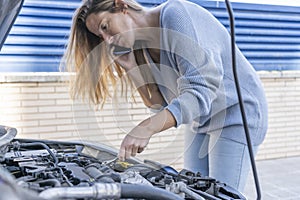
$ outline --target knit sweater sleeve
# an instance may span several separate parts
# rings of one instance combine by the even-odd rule
[[[223,68],[221,64],[220,52],[212,47],[211,49],[204,48],[201,44],[203,39],[202,37],[205,33],[205,29],[210,27],[199,27],[198,20],[201,20],[188,9],[184,2],[176,0],[171,0],[162,13],[161,19],[162,29],[161,42],[163,47],[167,52],[167,57],[172,68],[178,72],[179,76],[177,80],[178,92],[178,96],[172,100],[166,108],[172,113],[176,120],[176,127],[182,124],[188,124],[195,120],[201,124],[206,123],[199,120],[202,118],[208,119],[211,114],[213,109],[212,104],[217,98],[217,91],[219,90],[223,75]],[[197,12],[202,13],[201,9]]]

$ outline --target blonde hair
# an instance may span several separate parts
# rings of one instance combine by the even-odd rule
[[[114,0],[87,0],[83,2],[82,6],[77,9],[74,14],[69,39],[65,53],[62,60],[62,67],[69,72],[74,72],[76,73],[75,77],[70,79],[70,93],[72,100],[79,96],[83,99],[89,98],[90,103],[98,105],[99,103],[102,107],[107,97],[110,96],[109,90],[110,84],[115,88],[118,80],[121,80],[121,89],[123,94],[125,84],[126,93],[127,91],[128,81],[132,87],[131,82],[127,79],[122,78],[124,70],[108,56],[105,42],[99,37],[89,31],[86,26],[86,17],[92,13],[97,13],[103,11],[116,12],[120,11],[116,6],[115,8]],[[136,11],[142,11],[143,7],[133,0],[125,0],[129,8],[130,8]]]

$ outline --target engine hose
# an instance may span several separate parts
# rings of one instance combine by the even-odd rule
[[[58,164],[58,160],[57,158],[47,145],[43,143],[39,142],[34,142],[32,143],[24,143],[20,144],[20,147],[29,147],[40,146],[47,150],[50,155],[53,159],[56,166]]]
[[[46,199],[52,200],[55,199],[66,199],[64,198],[73,199],[71,198],[78,199],[119,199],[121,195],[120,194],[120,184],[114,183],[97,183],[92,186],[88,187],[60,187],[52,188],[42,191],[39,195],[39,197]]]
[[[1,134],[0,141],[0,147],[4,146],[10,143],[14,138],[17,134],[17,130],[14,128],[2,126],[0,124],[0,136]]]
[[[128,198],[152,200],[184,200],[180,196],[165,190],[151,186],[145,185],[131,184],[109,183],[97,183],[90,187],[62,187],[52,188],[45,190],[38,195],[45,199],[49,199],[72,198],[84,198],[105,199],[111,199]]]
[[[46,179],[48,180],[44,180],[33,182],[38,184],[42,187],[48,186],[55,187],[59,187],[61,186],[61,182],[60,184],[59,180],[55,179]]]
[[[121,198],[136,198],[150,200],[158,200],[156,199],[163,200],[181,200],[184,199],[179,196],[166,190],[165,190],[151,186],[146,185],[130,184],[121,184]]]

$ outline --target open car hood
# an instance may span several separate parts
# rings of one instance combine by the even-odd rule
[[[0,0],[0,51],[10,30],[15,21],[15,20],[19,13],[23,4],[24,0]]]

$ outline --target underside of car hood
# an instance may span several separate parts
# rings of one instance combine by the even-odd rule
[[[14,22],[20,11],[23,4],[24,0],[0,0],[0,51],[10,30]]]

